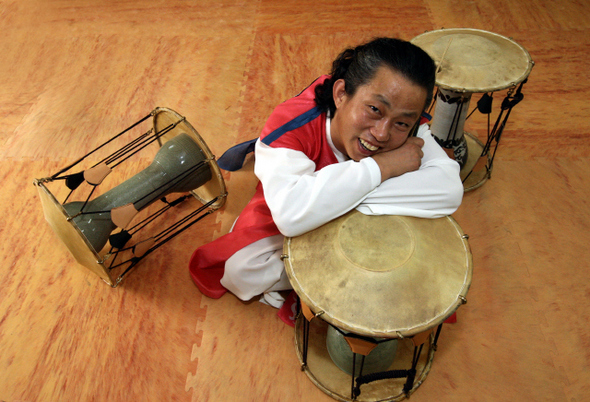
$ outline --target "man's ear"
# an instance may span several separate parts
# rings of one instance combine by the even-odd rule
[[[345,88],[345,83],[344,79],[339,79],[334,83],[333,88],[333,97],[335,105],[338,110],[344,101],[345,97],[347,96]]]

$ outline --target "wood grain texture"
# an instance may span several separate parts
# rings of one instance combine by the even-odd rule
[[[460,27],[478,28],[511,37],[527,49],[536,63],[524,88],[525,100],[515,108],[501,141],[491,180],[467,195],[454,217],[470,237],[474,266],[473,284],[455,324],[444,327],[430,375],[411,399],[417,401],[584,401],[590,393],[590,312],[587,280],[590,234],[590,149],[589,116],[590,12],[585,2],[451,0],[319,2],[255,0],[187,1],[99,1],[95,2],[0,0],[0,53],[0,204],[5,212],[0,225],[0,401],[8,401],[327,401],[332,400],[317,388],[298,367],[293,330],[278,319],[275,310],[256,301],[244,304],[229,294],[216,301],[201,295],[190,279],[187,264],[194,249],[226,233],[255,190],[252,159],[241,172],[224,173],[229,193],[227,205],[149,256],[116,290],[77,264],[45,222],[33,179],[49,175],[129,126],[157,106],[172,108],[189,119],[216,155],[240,141],[255,138],[274,107],[329,71],[330,63],[343,48],[380,35],[410,39],[426,30]],[[124,167],[121,178],[141,169],[150,159],[137,158]],[[467,126],[482,139],[485,120],[477,116]]]

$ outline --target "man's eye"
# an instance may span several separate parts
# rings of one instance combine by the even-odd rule
[[[370,105],[369,104],[369,108],[370,108],[372,112],[376,113],[380,113],[380,111],[377,107]]]

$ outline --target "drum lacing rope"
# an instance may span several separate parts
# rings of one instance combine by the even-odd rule
[[[361,353],[361,360],[360,364],[359,375],[356,380],[357,384],[355,388],[356,359],[358,353],[353,352],[352,368],[351,379],[351,397],[354,401],[359,394],[360,396],[360,386],[364,383],[371,382],[376,380],[379,378],[366,380],[366,382],[358,382],[363,381],[374,374],[370,374],[366,376],[362,376],[363,369],[365,362],[365,355]],[[379,340],[369,337],[359,335],[352,333],[344,333],[341,329],[336,327],[332,325],[332,329],[333,328],[344,337],[352,338],[361,340],[377,345],[382,343],[397,340],[393,338]],[[407,375],[403,375],[404,378]]]
[[[450,140],[450,145],[455,146],[459,145],[459,140],[463,137],[463,133],[458,133],[457,130],[461,115],[463,111],[465,104],[463,101],[464,97],[460,97],[461,101],[458,101],[458,107],[453,117],[453,119],[449,129],[449,133],[446,135],[448,139],[452,133],[452,137]]]
[[[416,367],[423,348],[423,344],[416,348],[415,346],[411,370],[393,370],[380,373],[375,373],[357,378],[357,386],[354,393],[358,390],[360,396],[360,385],[373,381],[384,379],[402,378],[407,377],[406,383],[404,384],[403,391],[407,397],[413,388],[416,374]],[[369,378],[375,378],[369,381],[364,380]]]
[[[305,371],[307,367],[307,361],[309,342],[310,323],[304,315],[302,308],[302,302],[299,296],[296,294],[297,308],[297,320],[299,320],[301,316],[303,316],[302,321],[302,328],[301,326],[303,344],[302,347],[302,358],[301,371]]]
[[[501,112],[497,120],[484,148],[484,152],[488,152],[491,146],[492,139],[495,139],[496,143],[491,159],[489,169],[491,171],[496,152],[505,126],[513,108],[514,107],[523,100],[524,96],[522,93],[522,89],[524,85],[528,80],[528,78],[521,82],[513,97],[512,95],[512,91],[509,91],[502,103]],[[500,121],[505,110],[508,112],[500,124]]]
[[[134,205],[142,201],[156,193],[164,194],[169,188],[177,184],[183,180],[187,177],[208,166],[208,161],[199,161],[196,165],[172,178],[168,181],[134,202]],[[81,215],[91,214],[108,213],[111,211],[109,210],[95,211],[82,211],[87,204],[92,194],[97,186],[93,186],[93,188],[86,200],[82,206],[80,212],[71,218]],[[158,196],[153,199],[161,198]]]
[[[358,376],[356,379],[356,385],[352,392],[352,398],[355,399],[361,394],[361,385],[375,381],[399,378],[407,378],[402,391],[408,396],[414,387],[414,381],[416,378],[416,367],[421,354],[422,354],[422,347],[425,345],[423,344],[418,347],[414,347],[414,357],[412,360],[412,368],[408,370],[392,370]],[[353,366],[354,368],[354,361]]]
[[[117,268],[128,263],[131,263],[118,278],[118,282],[143,258],[187,229],[214,211],[209,208],[225,195],[216,197],[171,226],[153,237],[157,242],[140,257],[135,256],[129,259],[115,263],[118,256],[121,252],[134,249],[135,245],[125,248],[119,249],[113,253],[113,246],[107,256],[115,255],[108,268],[110,270]],[[178,199],[163,208],[169,208],[176,205],[181,202],[187,199],[181,196],[182,200]],[[161,210],[154,214],[161,215]],[[150,223],[154,219],[146,218],[150,219]],[[204,212],[207,208],[208,210]]]
[[[514,87],[509,90],[501,105],[501,110],[491,131],[490,130],[491,119],[490,121],[492,96],[485,94],[478,102],[477,110],[488,115],[488,135],[486,143],[483,148],[482,152],[480,156],[487,156],[491,148],[493,142],[495,139],[495,145],[493,153],[489,161],[489,165],[486,167],[488,175],[491,175],[494,160],[502,134],[512,110],[515,106],[523,100],[524,96],[522,89],[524,85],[528,80],[528,78],[521,82],[514,93]],[[471,172],[463,180],[464,183],[472,172]],[[502,120],[505,110],[507,115]],[[468,117],[475,111],[475,108]]]
[[[51,176],[51,181],[59,178],[58,176],[63,173],[67,171],[81,162],[86,158],[92,154],[110,143],[124,134],[137,126],[152,116],[154,112],[152,112],[146,116],[123,131],[116,135],[106,142],[101,145],[80,158],[80,159]]]
[[[173,125],[170,125],[163,130],[157,133],[152,135],[153,129],[150,130],[115,152],[94,165],[93,168],[103,163],[107,164],[115,162],[118,158],[124,158],[113,165],[110,169],[114,168],[152,143],[157,140],[163,135],[175,127],[178,122]],[[55,177],[54,180],[62,179],[66,179],[66,185],[71,191],[63,202],[65,203],[72,193],[80,184],[84,182],[84,171],[63,177]],[[82,208],[86,205],[90,197],[89,196]],[[94,189],[97,185],[93,185]]]
[[[109,168],[114,168],[145,148],[176,127],[184,118],[171,124],[154,134],[153,128],[149,130],[121,148],[91,167],[93,168],[103,163],[107,165],[119,161]],[[151,114],[145,117],[82,157],[75,162],[50,177],[48,181],[59,180],[65,180],[67,186],[71,191],[66,197],[63,203],[66,203],[73,191],[78,188],[80,184],[84,182],[84,171],[63,176],[61,174],[69,170],[97,151],[146,120],[153,115],[153,111]]]
[[[119,232],[114,234],[109,237],[109,241],[112,247],[120,249],[123,249],[127,241],[132,238],[133,235],[148,225],[171,208],[179,204],[191,196],[189,195],[184,195],[169,203],[164,196],[161,200],[166,205],[146,218],[127,230],[125,228]]]
[[[435,105],[435,101],[433,101],[429,106],[427,113],[430,115],[432,115],[432,109],[433,109]],[[439,94],[439,89],[437,86],[435,94],[433,98],[433,99],[437,99],[437,97]]]
[[[417,365],[423,349],[424,343],[419,346],[414,347],[414,350],[411,369],[405,370],[393,370],[363,375],[359,375],[356,379],[356,387],[353,388],[352,393],[352,399],[355,400],[361,394],[360,387],[361,385],[384,379],[394,379],[407,377],[406,383],[404,384],[403,391],[408,398],[414,386],[415,379],[417,372]],[[443,326],[442,322],[438,327],[431,345],[434,352],[437,348],[437,343]],[[355,362],[353,358],[353,368]],[[354,370],[353,372],[353,378],[354,376]]]

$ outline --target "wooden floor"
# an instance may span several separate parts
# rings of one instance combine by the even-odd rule
[[[431,29],[462,27],[481,29],[512,37],[529,51],[536,64],[525,87],[525,100],[514,109],[496,158],[492,179],[467,195],[454,217],[470,237],[475,272],[467,304],[458,311],[458,323],[445,326],[430,374],[411,399],[415,401],[585,401],[590,393],[590,288],[588,283],[590,230],[590,3],[580,0],[482,0],[316,1],[300,0],[68,1],[0,0],[0,168],[2,179],[0,202],[5,215],[0,224],[0,400],[40,402],[83,401],[331,401],[300,371],[295,351],[293,329],[279,321],[274,310],[257,302],[242,303],[230,294],[216,301],[202,296],[190,279],[187,266],[192,250],[226,232],[253,192],[254,180],[251,163],[244,171],[224,175],[229,192],[226,206],[151,255],[115,290],[76,263],[45,221],[33,178],[47,177],[160,106],[175,109],[197,128],[216,156],[237,142],[256,137],[274,105],[297,93],[328,68],[330,61],[344,48],[381,34],[409,39]],[[481,137],[481,128],[471,127]]]

